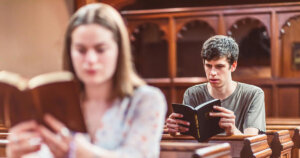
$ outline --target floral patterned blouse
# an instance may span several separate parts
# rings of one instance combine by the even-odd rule
[[[117,99],[112,107],[102,116],[101,125],[96,131],[94,144],[104,149],[111,150],[119,156],[117,157],[134,158],[158,158],[160,151],[160,142],[163,130],[163,127],[167,108],[165,99],[162,93],[159,89],[149,86],[141,86],[135,90],[133,96],[122,99]]]

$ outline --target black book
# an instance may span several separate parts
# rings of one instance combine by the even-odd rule
[[[224,131],[223,129],[219,127],[219,123],[220,117],[213,117],[209,116],[210,111],[211,112],[219,112],[213,109],[214,104],[220,107],[221,103],[219,99],[215,99],[203,103],[195,107],[189,106],[191,105],[177,104],[172,104],[173,112],[178,113],[183,115],[183,118],[179,118],[181,119],[190,122],[190,126],[188,126],[182,125],[190,129],[188,131],[180,134],[186,135],[190,135],[194,137],[200,142],[206,141],[209,138]]]

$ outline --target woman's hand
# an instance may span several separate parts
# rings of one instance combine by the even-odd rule
[[[73,138],[70,132],[65,126],[65,125],[56,119],[52,116],[48,114],[46,114],[44,118],[45,122],[52,128],[54,132],[51,131],[45,127],[44,126],[40,126],[40,132],[44,141],[47,145],[54,156],[54,157],[59,158],[63,158],[68,156],[70,149],[70,144]]]
[[[23,156],[24,155],[35,152],[39,150],[41,146],[41,136],[39,132],[38,131],[38,124],[34,121],[25,121],[13,127],[9,130],[10,135],[9,133],[8,140],[9,142],[6,149],[7,156],[11,158],[19,158]]]

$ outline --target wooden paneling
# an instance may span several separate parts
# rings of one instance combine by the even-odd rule
[[[272,108],[274,108],[272,102],[272,91],[271,87],[261,87],[264,92],[265,98],[265,103],[266,117],[268,117],[273,115],[272,112]]]
[[[206,23],[218,34],[227,34],[230,28],[236,27],[234,24],[241,20],[250,18],[258,20],[265,28],[270,38],[270,56],[264,59],[269,65],[256,69],[250,68],[256,65],[256,60],[246,61],[244,70],[251,73],[246,75],[242,73],[234,75],[234,80],[256,85],[262,88],[265,92],[266,110],[267,117],[293,117],[300,116],[299,93],[300,81],[293,77],[300,76],[300,71],[294,71],[291,64],[291,55],[290,44],[296,41],[300,41],[297,35],[300,29],[300,23],[294,19],[300,15],[300,2],[292,3],[265,4],[249,5],[224,6],[162,9],[130,11],[122,11],[123,18],[128,22],[128,27],[131,34],[133,33],[137,25],[154,21],[161,21],[156,23],[165,33],[166,40],[168,41],[168,77],[166,77],[170,82],[166,83],[157,81],[155,85],[161,87],[161,83],[168,86],[169,92],[167,97],[169,105],[174,102],[182,102],[183,94],[184,90],[190,86],[201,83],[206,81],[205,77],[194,76],[190,74],[186,75],[189,77],[181,77],[177,76],[178,67],[177,60],[182,57],[176,53],[178,53],[177,41],[182,39],[179,37],[182,30],[186,30],[185,25],[191,21],[200,20]],[[286,33],[281,33],[282,27]],[[200,37],[202,33],[197,33]],[[198,62],[203,62],[200,58]],[[291,25],[287,24],[290,20]],[[182,71],[189,71],[187,70],[179,70]]]
[[[289,116],[290,117],[295,117],[299,116],[299,87],[281,87],[278,92],[279,96],[278,100],[279,104],[279,117]]]

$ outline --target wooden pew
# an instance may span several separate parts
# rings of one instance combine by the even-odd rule
[[[300,126],[300,118],[266,118],[266,125],[268,126],[277,125],[282,126],[280,125],[289,126]]]
[[[246,135],[226,136],[215,136],[210,139],[209,142],[215,143],[219,143],[228,142],[231,146],[231,153],[232,157],[236,157],[247,158],[251,157],[252,158],[266,158],[271,156],[272,152],[268,144],[267,140],[267,136],[263,134],[263,135],[252,136]]]
[[[230,145],[227,143],[216,144],[210,143],[201,143],[181,142],[161,142],[160,144],[161,150],[160,154],[160,158],[192,158],[190,157],[197,158],[231,158],[230,153]]]
[[[6,157],[6,151],[5,150],[6,146],[8,143],[7,139],[8,133],[0,133],[0,156],[1,158]]]
[[[268,130],[266,131],[268,143],[272,150],[272,158],[291,158],[292,154],[291,152],[294,144],[290,136],[290,134],[288,130],[278,130],[280,131],[274,130]]]
[[[292,151],[292,158],[299,158],[300,156],[300,118],[266,118],[267,130],[289,130],[290,134],[291,137],[294,143],[294,145]]]
[[[282,125],[284,126],[274,125],[267,125],[267,130],[288,130],[290,134],[290,138],[291,137],[294,144],[292,148],[292,158],[299,158],[300,156],[300,127],[298,126]]]
[[[0,133],[8,133],[8,129],[5,127],[1,125],[0,126]]]
[[[251,136],[240,135],[232,136],[225,136],[219,135],[211,138],[208,142],[211,143],[229,143],[231,147],[231,156],[234,157],[240,157],[244,158],[253,157],[261,158],[270,157],[272,153],[267,141],[267,136],[265,135]],[[187,142],[198,143],[194,138],[190,136],[180,135],[172,136],[168,134],[164,134],[162,138],[162,142]]]

